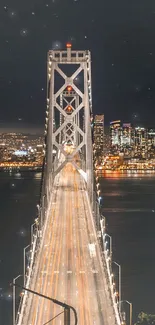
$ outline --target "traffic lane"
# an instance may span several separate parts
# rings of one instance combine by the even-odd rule
[[[70,258],[68,263],[71,263],[71,272],[70,276],[71,280],[71,295],[68,294],[68,301],[71,298],[72,303],[78,311],[78,316],[80,324],[92,324],[92,321],[90,313],[90,308],[88,309],[89,300],[88,299],[88,284],[86,287],[86,282],[85,273],[84,269],[85,269],[84,265],[85,257],[83,252],[83,248],[81,244],[80,232],[79,230],[81,226],[79,214],[84,214],[84,210],[80,211],[81,209],[79,201],[79,192],[76,185],[75,178],[75,171],[73,174],[73,168],[68,168],[68,174],[69,182],[68,187],[71,191],[68,191],[68,201],[69,203],[72,196],[72,215],[69,224],[72,222],[73,224],[72,231],[74,234],[72,241],[73,241],[74,239],[74,243],[72,242],[72,248],[71,250],[68,242],[67,246],[71,252],[72,264]],[[70,285],[70,281],[68,281],[67,286]],[[74,185],[73,182],[73,175],[74,177]],[[67,267],[70,269],[70,266]]]
[[[58,272],[60,271],[59,269],[61,258],[62,244],[63,226],[63,220],[64,214],[61,212],[64,211],[65,203],[65,198],[64,194],[62,200],[62,188],[64,185],[64,172],[62,172],[62,176],[60,182],[60,187],[58,186],[57,188],[58,194],[56,203],[58,207],[58,212],[55,218],[55,224],[53,224],[49,230],[49,231],[53,233],[53,235],[55,238],[55,250],[51,252],[51,256],[49,272],[49,280],[48,285],[46,288],[46,292],[47,292],[49,296],[59,299],[58,296],[57,292],[58,288],[58,276],[59,276]],[[54,317],[57,313],[57,309],[56,305],[50,302],[45,302],[45,307],[47,310],[48,317],[43,316],[42,321],[47,321]],[[55,321],[53,321],[54,325]],[[60,204],[61,201],[61,206]]]
[[[82,286],[80,292],[80,300],[76,293],[75,287],[77,284],[77,277],[76,272],[80,274],[79,269],[76,270],[76,262],[77,258],[76,253],[74,250],[73,240],[72,236],[73,232],[73,228],[72,224],[73,220],[73,216],[76,217],[74,210],[73,214],[71,210],[71,205],[73,206],[71,201],[72,193],[74,194],[72,172],[70,172],[71,168],[70,167],[66,169],[65,179],[66,185],[63,189],[63,195],[67,195],[66,204],[66,208],[65,210],[67,215],[66,218],[66,227],[64,226],[63,232],[64,236],[61,269],[58,270],[57,278],[59,278],[59,292],[64,292],[65,299],[66,303],[73,305],[73,299],[75,302],[75,306],[77,307],[79,301],[83,313],[83,307],[84,301],[83,303],[84,298],[82,294]],[[63,228],[63,224],[61,221],[60,227]],[[85,324],[82,320],[79,324]],[[64,265],[63,264],[63,258],[65,258]],[[61,211],[62,215],[64,214],[64,211]],[[54,309],[58,312],[58,308]],[[58,320],[54,322],[57,324]],[[71,317],[73,320],[73,315]],[[77,231],[75,235],[77,235]],[[59,296],[58,294],[57,300]],[[75,246],[76,248],[76,241]],[[61,188],[61,182],[60,185]],[[75,268],[75,273],[74,271]],[[81,283],[81,278],[80,281]]]
[[[104,319],[110,324],[115,324],[115,318],[113,309],[107,288],[106,278],[104,272],[103,266],[100,257],[100,251],[98,243],[96,236],[96,232],[94,231],[94,227],[92,223],[92,218],[90,214],[90,212],[88,208],[88,202],[86,194],[87,193],[82,191],[83,201],[83,203],[85,207],[85,213],[87,224],[87,241],[91,242],[91,240],[96,243],[96,256],[91,259],[89,258],[91,262],[91,269],[98,272],[93,274],[93,281],[91,285],[92,289],[93,287],[93,283],[95,286],[97,291],[96,292],[96,299],[98,306],[100,314],[100,318],[103,323]]]
[[[41,252],[38,257],[39,259],[38,264],[39,264],[37,272],[37,276],[34,280],[32,284],[31,289],[35,290],[38,292],[42,292],[42,288],[44,273],[46,270],[46,265],[45,261],[47,258],[49,252],[48,248],[49,244],[49,233],[48,235],[47,230],[46,228],[45,236],[45,240],[42,246],[42,248]],[[43,298],[42,300],[37,296],[34,295],[33,297],[31,306],[29,314],[29,321],[33,324],[35,321],[37,311],[36,308],[42,304]],[[54,209],[53,214],[55,211],[55,206]],[[50,222],[51,222],[50,218],[49,221]]]
[[[66,261],[65,252],[66,232],[66,192],[65,188],[66,186],[65,173],[63,176],[64,182],[63,187],[61,182],[60,181],[61,201],[59,201],[60,208],[59,217],[58,215],[59,221],[59,226],[61,230],[61,235],[59,239],[59,256],[57,256],[57,264],[55,272],[56,272],[54,279],[54,283],[53,284],[55,288],[54,293],[54,297],[59,300],[63,301],[62,296],[65,298],[66,294],[65,289],[65,277],[66,279],[65,270],[65,259]],[[53,307],[53,315],[55,315],[59,314],[62,310],[63,309],[56,305],[54,306]],[[62,321],[64,316],[62,315],[54,320],[53,321],[53,325],[58,324]]]
[[[64,257],[65,253],[65,252],[63,248],[65,247],[64,243],[64,239],[66,242],[65,234],[66,236],[66,230],[65,232],[66,224],[65,218],[66,205],[64,202],[66,195],[65,187],[66,183],[64,184],[65,180],[65,175],[63,175],[63,178],[62,177],[59,184],[58,191],[60,192],[60,196],[61,200],[58,200],[57,204],[59,205],[59,213],[57,216],[57,221],[59,225],[60,234],[61,235],[57,237],[57,243],[59,244],[59,248],[57,252],[55,252],[55,256],[57,256],[56,262],[54,268],[51,272],[51,286],[53,287],[52,296],[57,299],[61,300],[62,295],[62,291],[65,298],[65,291],[64,270],[65,262]],[[61,308],[56,306],[57,305],[51,305],[50,307],[49,319],[51,319],[50,317],[53,317],[61,311]],[[61,320],[62,316],[60,316],[55,320],[53,320],[53,324],[54,324]],[[63,179],[64,181],[63,183],[61,180]],[[62,206],[65,205],[64,207]],[[63,249],[63,254],[62,252]],[[60,289],[60,294],[59,292]]]
[[[84,188],[83,184],[80,183],[80,176],[76,171],[75,173],[75,183],[76,191],[75,200],[77,200],[77,208],[78,206],[77,215],[77,228],[79,240],[80,248],[79,246],[80,254],[80,264],[79,277],[81,282],[81,286],[84,288],[80,291],[83,297],[83,307],[82,305],[83,311],[83,322],[89,324],[93,324],[91,313],[92,306],[91,308],[91,306],[92,302],[90,302],[89,283],[88,285],[90,275],[89,272],[87,265],[87,257],[85,253],[85,246],[87,251],[88,243],[88,241],[85,242],[86,238],[86,236],[84,209],[81,199],[81,192]]]
[[[41,293],[46,294],[46,290],[45,287],[47,287],[47,283],[48,265],[49,256],[51,255],[50,245],[51,245],[52,238],[54,238],[53,234],[50,230],[52,226],[52,225],[55,221],[55,214],[57,214],[58,207],[55,204],[54,211],[50,214],[49,219],[49,224],[45,232],[45,238],[42,249],[42,253],[39,260],[40,264],[38,272],[37,283],[36,282],[37,291]],[[40,323],[40,319],[41,315],[43,319],[45,318],[44,313],[44,309],[45,299],[37,297],[35,298],[34,296],[33,301],[33,311],[30,315],[32,325],[35,324],[36,321],[39,317],[39,319],[36,323]],[[55,247],[53,243],[52,248],[52,249]],[[58,194],[58,200],[59,198],[59,192]],[[46,311],[46,307],[45,305],[45,309]],[[39,281],[38,279],[39,276]]]
[[[62,189],[62,195],[66,197],[66,205],[64,211],[62,208],[61,214],[65,216],[64,217],[63,224],[61,221],[61,226],[63,229],[63,237],[62,242],[63,240],[62,249],[62,255],[60,267],[58,276],[59,280],[58,283],[58,287],[57,298],[61,297],[66,304],[73,304],[72,299],[72,288],[71,284],[73,271],[72,258],[73,251],[72,246],[72,225],[71,204],[71,197],[72,189],[70,177],[70,173],[68,176],[68,167],[64,170],[66,171],[64,177],[65,181],[65,185]],[[55,324],[60,324],[60,320],[61,320],[63,325],[63,317],[65,316],[59,316]],[[58,307],[57,310],[56,308],[57,313],[61,311]],[[60,204],[61,206],[61,201]],[[72,319],[72,314],[71,317]]]
[[[49,295],[49,288],[51,285],[51,276],[52,268],[54,267],[55,263],[55,258],[57,250],[57,243],[56,239],[58,235],[57,234],[58,229],[57,218],[57,214],[55,214],[54,217],[51,213],[51,223],[47,229],[49,237],[48,242],[48,257],[46,263],[46,271],[44,281],[44,285],[43,294],[48,295]],[[39,324],[45,322],[47,319],[49,315],[49,308],[51,304],[50,302],[45,299],[44,298],[40,311],[40,317],[38,322]],[[60,196],[58,191],[57,196],[57,198],[60,199]],[[57,213],[59,212],[59,207],[57,207]],[[52,232],[51,230],[52,228]]]
[[[85,204],[88,202],[83,202],[83,195],[84,197],[85,193],[83,190],[85,186],[82,183],[78,176],[77,177],[77,182],[78,186],[80,189],[79,193],[80,199],[80,205],[81,209],[80,214],[84,213],[85,218],[80,218],[81,222],[79,226],[79,230],[81,233],[81,244],[84,248],[83,253],[85,262],[86,276],[86,281],[88,285],[87,288],[87,294],[89,302],[89,307],[91,304],[91,323],[93,319],[101,324],[103,323],[103,318],[105,318],[105,312],[103,317],[103,312],[99,312],[100,308],[102,309],[102,306],[101,301],[103,301],[103,296],[104,290],[100,290],[100,286],[102,281],[98,281],[99,277],[100,278],[98,273],[95,272],[99,272],[95,268],[100,264],[96,262],[98,261],[93,261],[94,259],[90,257],[89,251],[88,248],[88,243],[95,241],[95,237],[93,234],[93,229],[87,229],[86,224],[86,223],[90,224],[90,218],[91,220],[87,207],[85,210]],[[97,320],[100,316],[100,320],[97,321]],[[92,302],[94,307],[92,309]],[[103,272],[101,276],[104,276]],[[97,286],[97,280],[99,283]],[[91,300],[90,302],[90,298],[91,296]]]

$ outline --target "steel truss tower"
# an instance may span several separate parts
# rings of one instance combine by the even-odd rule
[[[71,162],[73,165],[85,179],[90,199],[92,199],[93,191],[93,166],[92,145],[91,126],[90,122],[92,110],[91,72],[91,56],[89,51],[76,51],[71,49],[71,44],[67,44],[67,50],[51,50],[48,52],[47,81],[47,105],[45,131],[46,137],[46,163],[47,175],[50,182],[50,186],[52,186],[54,178],[66,164],[67,162]],[[64,150],[64,143],[73,145],[73,151],[69,154]],[[81,158],[82,164],[79,166],[76,161],[77,154]],[[77,78],[81,78],[78,87]],[[63,156],[64,158],[60,163],[59,158]]]

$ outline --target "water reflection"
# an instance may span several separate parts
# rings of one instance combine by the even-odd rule
[[[109,178],[118,178],[116,179],[123,178],[128,178],[135,177],[139,178],[144,177],[150,177],[155,176],[155,171],[148,170],[144,171],[129,170],[127,171],[114,171],[109,170],[105,171],[99,172],[96,174],[100,177]]]
[[[122,267],[122,299],[126,299],[133,302],[134,318],[134,322],[136,319],[136,315],[143,310],[144,312],[153,313],[154,309],[154,293],[155,281],[154,277],[155,271],[155,237],[154,233],[155,225],[155,172],[149,171],[146,173],[133,171],[123,172],[110,171],[102,173],[104,177],[100,178],[101,186],[101,194],[103,198],[103,213],[106,218],[107,224],[107,230],[113,239],[113,259],[117,261]]]

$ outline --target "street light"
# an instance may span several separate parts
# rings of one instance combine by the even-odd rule
[[[110,242],[110,257],[112,261],[112,236],[110,236],[110,235],[106,233],[105,236],[107,236],[109,238]]]
[[[46,299],[49,300],[54,303],[64,308],[64,325],[70,325],[70,310],[72,310],[74,314],[75,321],[75,325],[79,324],[78,323],[78,319],[76,309],[72,306],[62,302],[56,299],[54,299],[48,296],[46,296],[42,294],[37,292],[14,283],[13,282],[13,286],[15,286],[21,288],[21,289],[29,292],[33,294],[38,295],[38,296]],[[54,319],[55,317],[52,319],[48,321],[50,321]]]
[[[17,277],[13,279],[13,325],[17,324],[16,323],[16,294],[15,287],[15,283],[18,278],[22,276],[23,275],[18,275]]]
[[[24,249],[24,253],[23,256],[24,254],[23,259],[23,268],[24,282],[24,286],[25,284],[25,275],[26,271],[25,273],[26,266],[25,265],[25,261],[26,255],[25,257],[26,253],[26,249],[31,246],[29,245],[31,244],[27,245]]]
[[[132,325],[132,319],[133,307],[132,303],[127,300],[122,300],[124,301],[119,301],[119,304],[123,303],[124,302],[125,302],[129,305],[130,309],[130,325]]]
[[[32,224],[31,227],[31,244],[33,241],[33,235],[34,225],[36,225],[36,222]]]
[[[105,232],[106,224],[106,219],[102,214],[101,217],[101,221],[103,224],[102,225]]]
[[[113,262],[114,264],[118,266],[119,270],[119,311],[121,315],[121,265],[114,261]]]

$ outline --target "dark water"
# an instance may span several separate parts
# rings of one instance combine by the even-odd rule
[[[109,173],[101,180],[103,203],[103,212],[107,220],[107,232],[112,235],[113,249],[113,259],[121,265],[122,269],[122,299],[127,300],[133,303],[133,307],[134,321],[138,313],[143,310],[147,312],[154,313],[155,309],[155,174],[139,174],[135,173],[126,175],[115,173],[111,174]],[[114,272],[118,272],[116,267]]]
[[[36,205],[39,200],[40,184],[41,174],[32,172],[23,172],[20,177],[18,174],[0,173],[0,289],[0,325],[12,325],[12,298],[9,296],[12,295],[12,289],[9,285],[13,278],[23,273],[23,248],[30,243],[30,226],[33,222],[36,216]]]
[[[132,301],[134,310],[135,317],[142,310],[149,312],[154,312],[155,308],[155,301],[154,297],[155,287],[155,175],[150,174],[144,175],[130,174],[129,176],[116,173],[108,174],[101,180],[104,209],[104,214],[107,218],[108,232],[112,236],[113,242],[113,259],[122,265],[122,299]],[[12,279],[23,272],[23,248],[30,243],[30,226],[33,222],[36,215],[36,205],[39,200],[41,173],[27,173],[23,172],[21,176],[7,173],[0,173],[0,289],[0,296],[0,325],[12,325],[12,300],[10,296],[12,290],[9,285]]]

